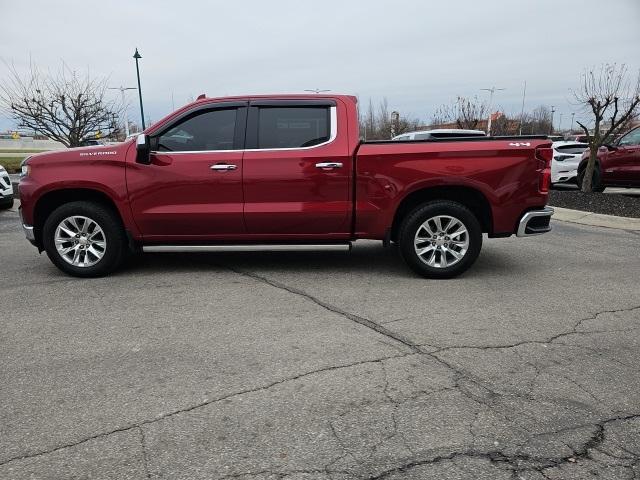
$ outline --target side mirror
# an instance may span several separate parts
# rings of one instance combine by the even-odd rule
[[[150,144],[148,136],[145,134],[139,134],[136,140],[136,162],[141,164],[145,164],[147,165],[151,163],[150,154]]]
[[[605,144],[607,145],[604,145],[608,151],[614,151],[618,150],[618,146],[609,144]]]

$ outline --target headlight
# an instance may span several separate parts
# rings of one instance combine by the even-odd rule
[[[26,157],[22,162],[21,165],[21,169],[20,178],[23,178],[27,176],[31,173],[31,167],[27,163],[30,157]]]

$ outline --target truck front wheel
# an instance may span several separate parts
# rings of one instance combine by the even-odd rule
[[[479,221],[469,209],[457,202],[441,200],[427,203],[420,206],[406,216],[400,227],[399,240],[400,251],[406,263],[417,273],[428,278],[452,278],[467,270],[476,261],[482,246],[482,231]]]
[[[59,269],[68,274],[80,277],[96,277],[105,275],[116,269],[122,261],[126,252],[126,236],[119,218],[110,208],[94,202],[78,201],[65,204],[54,210],[44,223],[43,232],[43,244],[49,258]]]

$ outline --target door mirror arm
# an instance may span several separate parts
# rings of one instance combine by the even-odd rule
[[[148,165],[151,163],[150,152],[150,142],[149,137],[143,133],[137,136],[136,143],[136,162],[142,164]]]

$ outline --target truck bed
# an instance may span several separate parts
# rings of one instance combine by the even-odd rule
[[[464,137],[454,136],[448,137],[446,134],[438,138],[436,138],[413,140],[374,140],[362,141],[361,144],[386,144],[390,143],[394,144],[403,143],[427,143],[460,142],[480,142],[493,141],[516,140],[546,140],[550,138],[546,135],[496,136],[474,136]]]

